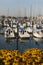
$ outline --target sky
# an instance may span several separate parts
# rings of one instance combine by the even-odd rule
[[[43,0],[0,0],[0,15],[13,16],[32,16],[43,15]]]

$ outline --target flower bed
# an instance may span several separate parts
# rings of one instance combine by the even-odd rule
[[[16,50],[11,51],[13,50],[0,50],[0,65],[43,65],[43,51],[39,50],[41,49],[34,48],[30,48],[32,49],[28,49],[23,53],[22,54],[18,52],[20,51]]]

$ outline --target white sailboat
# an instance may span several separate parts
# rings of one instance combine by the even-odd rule
[[[16,23],[15,19],[11,21],[11,27],[13,28],[17,27],[17,23]]]
[[[17,27],[15,28],[13,28],[13,30],[15,33],[16,35],[17,33]]]
[[[43,38],[43,33],[41,31],[41,26],[37,23],[38,24],[34,24],[33,29],[33,36],[37,38]],[[38,22],[38,21],[37,20],[37,22]],[[39,23],[40,23],[40,22],[39,21]]]
[[[26,22],[26,25],[27,27],[30,26],[30,22]]]
[[[17,21],[16,23],[14,19],[12,22],[11,20],[11,27],[12,27],[14,32],[17,33]]]
[[[26,30],[28,33],[32,33],[32,29],[33,30],[31,26],[28,26],[26,29]]]
[[[33,29],[38,31],[42,29],[41,28],[40,25],[36,24],[34,24]]]
[[[6,26],[9,27],[8,20],[6,19],[5,18],[3,26],[6,27]]]
[[[34,31],[33,34],[34,37],[39,38],[43,38],[43,35],[41,31]]]
[[[12,28],[8,27],[5,29],[5,38],[15,38],[14,32],[13,32]]]
[[[41,22],[41,26],[43,29],[43,19]]]
[[[21,31],[23,32],[19,32],[19,36],[21,39],[25,39],[30,38],[30,35],[26,32],[28,31]]]
[[[20,23],[19,22],[19,27],[24,28],[24,25]]]
[[[0,29],[0,34],[4,34],[5,28],[1,28],[3,29]]]

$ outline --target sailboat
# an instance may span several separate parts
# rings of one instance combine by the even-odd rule
[[[17,33],[17,23],[14,19],[12,22],[11,20],[11,27],[12,27],[14,32]]]
[[[43,29],[43,19],[41,22],[41,26]]]
[[[24,30],[19,32],[19,37],[22,39],[26,39],[30,38],[30,36],[27,32],[27,31]]]
[[[33,29],[32,28],[31,26],[28,26],[26,29],[27,32],[31,34]]]
[[[42,34],[40,25],[36,24],[34,24],[33,29],[33,36],[37,38],[43,38],[43,34]]]
[[[40,31],[34,31],[33,34],[34,37],[39,38],[43,38],[43,33]]]
[[[8,27],[5,29],[5,34],[4,32],[5,36],[4,34],[5,38],[15,38],[14,32],[13,32],[12,28]]]
[[[41,30],[41,26],[37,24],[34,24],[33,29],[38,31]]]
[[[3,26],[5,27],[9,27],[8,21],[6,17],[5,20],[2,22],[4,23]]]

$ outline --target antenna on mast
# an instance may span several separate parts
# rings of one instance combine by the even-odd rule
[[[9,16],[9,7],[7,11],[7,16]]]
[[[30,7],[30,18],[32,18],[32,4]]]
[[[27,19],[27,15],[26,8],[25,7],[24,11],[25,9],[24,14],[25,19]]]
[[[35,17],[37,17],[38,13],[38,0],[36,0],[36,10]]]

